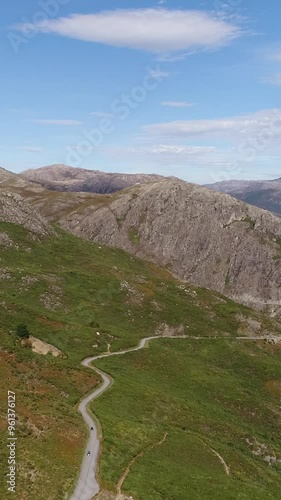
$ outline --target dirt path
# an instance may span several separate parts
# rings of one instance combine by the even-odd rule
[[[146,451],[153,449],[156,447],[160,446],[166,441],[168,434],[169,433],[165,433],[164,437],[161,440],[161,441],[151,445],[146,448],[137,454],[129,463],[125,471],[122,475],[117,484],[117,495],[121,496],[122,494],[122,487],[133,465],[137,460],[139,458],[144,455]]]
[[[230,469],[229,467],[222,456],[215,450],[213,448],[209,447],[212,452],[218,457],[222,464],[224,468],[227,475],[230,475]]]

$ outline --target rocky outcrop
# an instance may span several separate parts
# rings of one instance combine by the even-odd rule
[[[32,336],[30,336],[27,342],[31,345],[32,351],[38,354],[45,355],[50,354],[55,357],[58,357],[62,355],[62,352],[58,349],[52,345],[46,342]]]
[[[30,182],[19,175],[8,171],[0,166],[0,188],[3,189],[20,194],[24,192],[32,194],[44,192],[44,189],[38,184]]]
[[[252,306],[262,307],[267,303],[273,314],[281,305],[281,221],[270,213],[245,204],[226,195],[198,186],[175,180],[167,180],[137,187],[118,194],[102,207],[89,206],[83,210],[73,212],[62,219],[61,224],[65,229],[75,234],[99,243],[123,249],[140,257],[152,260],[169,269],[177,276],[200,286],[216,290]]]
[[[45,236],[55,233],[49,225],[47,221],[37,212],[33,210],[31,206],[19,195],[15,193],[8,192],[4,190],[0,189],[0,222],[7,222],[24,226],[28,230],[38,235]]]

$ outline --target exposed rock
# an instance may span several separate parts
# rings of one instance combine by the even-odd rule
[[[260,458],[265,461],[268,465],[272,465],[277,463],[281,463],[281,458],[275,455],[277,454],[271,450],[269,450],[269,446],[267,444],[261,443],[255,438],[250,439],[248,438],[247,437],[246,442],[250,448],[253,455]]]
[[[13,279],[12,278],[12,276],[10,272],[9,271],[9,270],[2,268],[0,268],[0,281],[9,280]]]
[[[62,219],[61,224],[65,229],[79,236],[113,247],[118,247],[140,257],[149,259],[169,269],[177,276],[196,285],[216,290],[241,302],[259,308],[268,305],[272,314],[281,308],[281,221],[270,213],[245,204],[226,195],[195,185],[176,180],[165,181],[139,186],[117,194],[110,203],[102,207],[89,206],[82,210],[73,212]]]
[[[50,344],[47,343],[32,336],[30,336],[28,340],[32,348],[32,351],[38,354],[46,355],[50,353],[51,354],[55,357],[62,355],[62,352],[58,349]]]
[[[0,221],[12,223],[24,226],[25,228],[34,233],[41,236],[46,236],[54,233],[53,229],[49,225],[47,221],[42,216],[32,209],[32,207],[18,194],[8,192],[0,189]]]
[[[107,173],[95,170],[88,170],[80,168],[75,168],[61,164],[56,164],[37,169],[27,170],[21,173],[22,178],[35,182],[46,188],[57,191],[77,191],[105,194],[112,193],[135,185],[162,180],[163,176],[156,175],[142,174]]]
[[[145,298],[145,294],[131,285],[130,286],[128,282],[125,281],[121,281],[120,286],[121,290],[126,292],[127,294],[127,302],[131,304],[139,305],[143,305],[142,304]]]
[[[49,291],[47,291],[40,296],[40,301],[44,306],[47,309],[53,311],[63,307],[62,306],[61,299],[62,291],[59,287],[53,286],[49,288]]]
[[[9,247],[13,247],[14,245],[12,239],[4,232],[0,232],[0,246],[3,246],[7,248]]]
[[[238,335],[252,337],[252,336],[260,334],[261,328],[261,323],[251,318],[248,318],[241,315],[236,315],[237,319],[240,323],[240,326],[238,331]]]
[[[156,331],[156,334],[164,337],[168,337],[184,335],[185,331],[185,328],[183,324],[179,325],[175,327],[169,325],[165,323],[159,325]]]

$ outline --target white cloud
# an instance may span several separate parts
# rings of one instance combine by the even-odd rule
[[[53,33],[68,37],[91,42],[106,44],[111,46],[145,50],[156,53],[169,53],[191,49],[201,49],[221,47],[241,35],[241,28],[233,23],[208,12],[192,10],[170,10],[162,8],[155,9],[120,9],[100,12],[96,14],[74,14],[68,17],[46,20],[35,24],[38,30],[45,33]],[[18,26],[19,31],[24,26]]]
[[[168,53],[167,54],[163,53],[159,55],[158,54],[157,60],[161,62],[171,62],[184,61],[188,56],[192,54],[189,52],[187,53],[183,53],[173,54],[175,55]]]
[[[207,136],[216,134],[223,137],[226,134],[231,135],[234,133],[244,136],[248,134],[258,134],[266,136],[275,136],[281,134],[281,109],[270,109],[247,115],[237,116],[230,118],[203,120],[194,120],[176,121],[146,125],[142,129],[149,134],[168,137],[183,137],[187,138],[193,136]]]
[[[264,82],[270,84],[274,86],[281,86],[281,73],[278,73],[274,75],[265,79],[264,78]],[[281,57],[280,60],[281,62]]]
[[[98,118],[110,118],[114,115],[111,113],[110,113],[99,111],[94,111],[96,112],[91,112],[90,115],[93,116],[97,117]]]
[[[156,145],[150,145],[152,146],[134,148],[132,151],[136,153],[142,153],[154,155],[163,155],[167,157],[186,156],[190,157],[193,156],[199,156],[207,154],[216,152],[216,148],[212,146],[192,146],[169,144],[160,144]]]
[[[170,72],[158,70],[157,69],[155,70],[149,69],[149,74],[156,80],[158,80],[162,78],[168,78],[171,74]]]
[[[69,126],[82,125],[83,122],[75,120],[55,119],[32,119],[34,120],[29,120],[33,123],[43,125],[60,125]]]
[[[28,152],[35,153],[39,153],[43,152],[43,148],[34,146],[22,146],[18,147],[18,149],[27,151]]]
[[[147,144],[146,146],[116,147],[103,148],[101,152],[105,158],[109,158],[111,164],[116,162],[124,167],[125,164],[130,165],[130,170],[139,171],[155,171],[155,167],[160,174],[173,175],[182,177],[183,172],[188,172],[191,168],[193,173],[198,169],[203,169],[207,171],[211,169],[219,170],[225,169],[229,162],[229,157],[228,153],[212,146],[197,146],[177,144]]]
[[[164,101],[160,103],[162,104],[160,105],[175,108],[186,108],[194,106],[192,105],[194,104],[189,102],[183,101]]]

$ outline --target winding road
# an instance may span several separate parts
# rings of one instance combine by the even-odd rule
[[[94,369],[102,378],[102,384],[95,390],[83,399],[79,405],[78,409],[87,425],[90,432],[90,437],[85,452],[78,481],[74,492],[70,499],[71,500],[91,500],[93,496],[97,494],[100,489],[96,478],[97,474],[99,452],[100,448],[100,438],[96,423],[89,413],[88,408],[89,403],[96,399],[108,389],[108,388],[113,382],[110,376],[95,367],[91,365],[95,360],[113,356],[121,355],[143,349],[150,340],[162,338],[187,338],[183,335],[179,336],[160,336],[158,335],[145,338],[140,341],[137,347],[111,353],[104,354],[87,358],[82,361],[82,365]],[[90,455],[88,455],[88,451],[90,451]]]
[[[162,338],[171,338],[175,339],[192,338],[198,340],[210,339],[213,337],[189,337],[184,335],[176,336],[158,336],[146,337],[140,341],[137,347],[111,353],[108,353],[87,358],[82,361],[83,366],[92,368],[102,377],[102,384],[96,389],[82,400],[79,405],[78,409],[89,428],[90,436],[85,452],[78,481],[74,493],[69,500],[91,500],[93,496],[97,495],[100,489],[97,479],[96,480],[101,437],[100,437],[95,420],[91,416],[88,410],[89,403],[96,399],[107,390],[109,386],[113,383],[113,379],[108,375],[92,365],[93,362],[99,359],[121,355],[143,349],[150,340]],[[261,336],[257,337],[235,337],[230,340],[263,340],[267,339],[280,341],[280,337],[274,336],[270,337],[266,336]],[[222,338],[226,337],[216,337],[216,339]],[[90,455],[87,454],[90,450]]]

